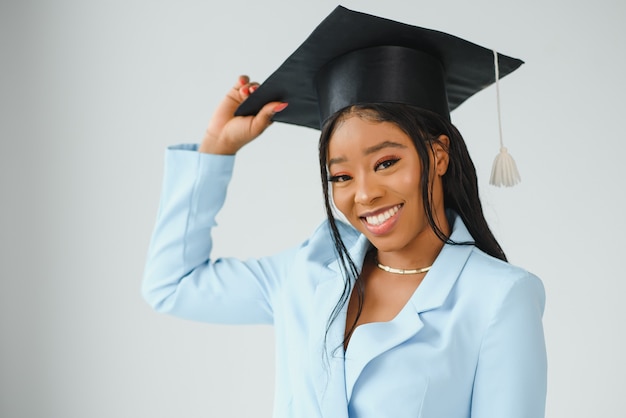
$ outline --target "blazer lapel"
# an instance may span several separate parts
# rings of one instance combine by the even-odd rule
[[[343,291],[344,285],[338,261],[334,257],[324,263],[319,272],[319,280],[315,290],[315,306],[319,308],[316,320],[312,322],[311,333],[309,337],[311,369],[316,372],[313,377],[313,384],[322,416],[330,416],[338,418],[347,418],[348,414],[347,406],[355,384],[363,370],[372,359],[412,338],[425,327],[419,315],[442,306],[447,298],[473,249],[473,245],[455,245],[445,244],[431,269],[406,305],[394,320],[386,323],[374,323],[362,325],[356,329],[352,337],[346,354],[343,349],[343,341],[346,323],[347,304],[346,302],[326,333],[326,328],[329,317]],[[367,250],[370,244],[365,236],[361,235],[348,247],[352,259],[360,270]],[[451,240],[458,243],[474,241],[459,216],[454,216]]]
[[[322,417],[348,418],[345,377],[343,341],[345,332],[347,308],[347,303],[343,306],[338,315],[330,325],[327,332],[326,328],[331,314],[343,292],[344,286],[343,276],[338,261],[334,258],[327,262],[320,272],[320,279],[316,287],[314,297],[314,304],[318,309],[309,337],[309,345],[311,356],[311,370],[315,371],[313,378],[313,383]],[[366,251],[369,247],[369,243],[365,236],[360,235],[349,249],[350,254],[360,271]]]
[[[345,357],[345,366],[346,394],[348,402],[351,398],[353,389],[359,377],[364,369],[373,359],[412,338],[421,331],[424,325],[420,316],[424,312],[438,308],[444,304],[474,247],[470,245],[453,245],[445,244],[431,269],[405,306],[393,320],[388,322],[369,323],[357,327],[352,336]],[[458,216],[454,221],[451,239],[455,242],[469,242],[474,241]]]
[[[351,398],[353,389],[361,373],[370,361],[385,352],[401,344],[415,335],[422,329],[423,324],[420,318],[413,309],[405,307],[400,312],[391,322],[377,322],[360,325],[352,334],[345,356],[346,393],[348,402]]]

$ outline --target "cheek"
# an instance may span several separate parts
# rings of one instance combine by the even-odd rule
[[[332,186],[331,191],[331,195],[334,205],[344,216],[349,217],[351,210],[351,200],[348,192],[345,188]]]
[[[406,200],[421,200],[421,187],[420,182],[421,176],[418,174],[408,173],[395,181],[394,186],[398,192],[405,196]]]

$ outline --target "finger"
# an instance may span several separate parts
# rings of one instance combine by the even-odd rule
[[[250,82],[243,85],[239,88],[239,92],[244,96],[248,96],[248,95],[253,93],[260,85],[258,82]]]
[[[245,86],[249,85],[250,81],[248,76],[246,75],[240,75],[237,80],[237,81],[230,91],[228,92],[227,96],[235,100],[237,100],[240,96],[241,98],[241,89]]]
[[[250,86],[249,84],[245,84],[239,88],[238,92],[242,100],[244,100],[249,96],[250,92]]]
[[[237,106],[248,97],[251,92],[249,88],[254,84],[250,83],[249,77],[246,75],[240,75],[236,84],[232,88],[227,94],[227,98],[231,99]],[[255,85],[259,83],[254,83]]]
[[[256,91],[260,85],[258,82],[252,82],[250,83],[249,84],[249,94],[255,93],[253,92]]]
[[[240,103],[247,99],[260,85],[258,82],[248,82],[241,86],[237,89],[239,103]]]
[[[237,82],[233,88],[237,90],[241,87],[249,83],[250,81],[249,77],[246,75],[240,75],[238,78]]]
[[[258,135],[264,131],[272,122],[272,117],[277,113],[283,111],[287,107],[288,103],[284,102],[270,102],[263,106],[263,107],[255,117],[251,121],[250,129],[253,134]]]

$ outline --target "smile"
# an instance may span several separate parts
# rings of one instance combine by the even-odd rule
[[[363,219],[369,224],[373,226],[379,226],[394,216],[399,211],[402,206],[403,205],[399,204],[382,212],[377,214],[361,217]]]

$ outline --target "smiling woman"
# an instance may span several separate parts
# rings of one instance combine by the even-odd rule
[[[361,104],[348,107],[337,113],[325,124],[320,140],[320,164],[322,168],[322,181],[327,175],[332,187],[333,203],[355,228],[367,237],[373,248],[364,261],[362,270],[354,276],[355,291],[351,293],[347,314],[345,346],[356,327],[364,323],[387,321],[395,317],[421,282],[423,275],[429,271],[445,243],[452,245],[458,244],[450,239],[450,218],[460,215],[473,239],[470,243],[492,256],[506,261],[505,255],[490,230],[482,213],[475,170],[460,133],[446,120],[433,112],[400,104]],[[403,278],[400,292],[392,292],[397,274],[412,274],[411,280]],[[328,215],[334,224],[328,188],[324,187],[325,201]],[[335,235],[335,250],[342,252],[339,236]],[[344,256],[353,265],[347,252]],[[384,282],[384,289],[377,285]],[[342,300],[337,308],[346,302]]]
[[[437,237],[428,223],[420,190],[422,174],[422,165],[411,138],[392,122],[373,122],[364,117],[348,113],[336,124],[330,138],[328,148],[330,177],[335,205],[347,218],[354,227],[366,236],[377,249],[379,260],[388,264],[399,265],[406,262],[411,265],[432,264],[436,254],[425,254],[417,249],[435,245],[440,248],[443,244]],[[447,167],[447,152],[440,142],[432,144],[432,158],[436,162],[426,177],[433,178],[430,186],[436,199],[431,206],[439,223],[437,227],[445,233],[449,229],[445,218],[441,178]]]
[[[275,328],[277,357],[274,417],[384,417],[463,418],[543,417],[546,387],[546,358],[542,324],[544,293],[540,279],[522,269],[508,264],[482,213],[475,170],[462,136],[450,122],[450,110],[493,81],[493,52],[453,36],[337,8],[262,86],[242,75],[215,111],[201,144],[174,147],[168,151],[161,205],[149,252],[143,288],[146,299],[159,311],[201,321],[224,323],[272,323]],[[236,152],[263,132],[274,120],[322,129],[319,146],[320,170],[328,218],[305,243],[279,254],[255,260],[211,259],[211,229],[223,204]],[[515,70],[522,61],[500,55],[501,75]],[[347,218],[348,225],[336,219],[333,206]]]
[[[444,244],[429,223],[425,207],[436,222],[436,229],[449,236],[449,226],[445,214],[441,177],[445,174],[448,162],[447,144],[449,140],[444,136],[434,139],[430,145],[429,155],[430,169],[427,173],[430,202],[424,202],[421,192],[422,166],[416,147],[410,137],[396,124],[390,121],[376,121],[374,111],[350,108],[339,114],[327,135],[328,141],[328,163],[333,200],[337,208],[355,228],[366,237],[374,249],[365,260],[364,267],[371,267],[375,264],[395,266],[384,271],[369,268],[359,274],[357,292],[352,294],[347,314],[346,344],[355,327],[363,323],[388,321],[394,318],[404,305],[434,261]],[[399,281],[389,272],[415,270],[412,276]]]

